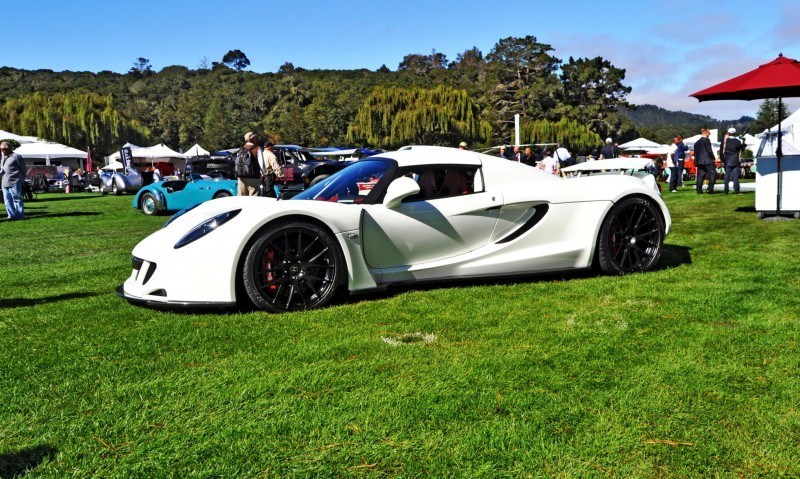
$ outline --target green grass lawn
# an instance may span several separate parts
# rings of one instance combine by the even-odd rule
[[[352,298],[320,311],[281,315],[247,312],[181,314],[131,306],[113,293],[130,273],[130,251],[139,240],[160,227],[166,218],[148,218],[130,207],[131,196],[45,194],[25,207],[30,220],[0,224],[0,478],[261,477],[525,477],[588,478],[800,477],[800,268],[796,259],[800,221],[772,222],[756,219],[753,194],[698,196],[688,186],[678,193],[664,193],[674,221],[658,271],[622,277],[581,274],[408,289]]]

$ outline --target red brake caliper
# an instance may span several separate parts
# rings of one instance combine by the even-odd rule
[[[274,258],[274,251],[270,250],[262,257],[262,269],[264,272],[264,279],[263,277],[264,284],[267,284],[274,280],[274,277],[271,270],[272,270],[271,265]],[[277,285],[271,283],[267,288],[269,291],[274,293],[277,289]]]

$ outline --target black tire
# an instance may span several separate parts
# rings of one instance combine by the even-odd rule
[[[631,197],[622,200],[611,209],[603,221],[600,231],[597,249],[598,263],[602,271],[607,274],[619,275],[650,270],[656,265],[662,252],[665,235],[664,222],[657,208],[650,200],[639,197]]]
[[[114,195],[118,196],[122,194],[122,192],[118,187],[116,181],[112,181],[112,191]]]
[[[329,177],[331,175],[325,174],[320,174],[312,179],[310,183],[309,182],[309,187],[313,186],[316,184]]]
[[[255,306],[263,310],[274,313],[312,309],[324,306],[334,298],[345,272],[345,262],[338,244],[331,234],[316,225],[300,221],[275,224],[263,232],[250,244],[243,267],[243,283],[248,296]]]
[[[152,216],[158,215],[160,211],[159,205],[155,195],[150,192],[146,192],[141,195],[140,201],[140,207],[142,211],[145,215]]]
[[[213,200],[214,199],[233,196],[231,194],[231,193],[226,190],[222,190],[218,192],[213,196]]]

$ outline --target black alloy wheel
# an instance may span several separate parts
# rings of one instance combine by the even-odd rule
[[[268,229],[250,245],[243,267],[243,283],[249,298],[258,308],[274,313],[312,309],[324,306],[333,299],[345,271],[345,263],[338,244],[331,234],[315,224],[299,221],[276,224]]]
[[[630,197],[622,200],[612,208],[602,223],[597,249],[598,263],[604,273],[617,275],[650,270],[656,265],[661,254],[665,235],[664,222],[656,207],[650,200],[639,197]]]

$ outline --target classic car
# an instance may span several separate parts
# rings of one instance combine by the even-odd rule
[[[185,175],[196,174],[201,174],[209,176],[213,178],[236,179],[235,172],[235,162],[231,159],[224,157],[198,157],[186,162]]]
[[[599,175],[562,178],[525,165],[469,151],[438,147],[415,147],[362,159],[286,201],[262,197],[231,197],[208,202],[172,217],[164,227],[141,241],[133,250],[132,273],[116,292],[131,303],[155,306],[229,306],[250,304],[273,313],[317,308],[328,304],[338,291],[361,292],[383,289],[392,284],[510,276],[592,268],[614,275],[651,270],[658,262],[672,217],[658,191],[634,175]]]
[[[63,192],[69,183],[68,179],[63,175],[65,174],[59,172],[57,167],[53,165],[29,165],[26,174],[26,180],[32,183],[35,176],[39,175],[43,175],[48,185],[48,191],[53,192]]]
[[[314,157],[308,149],[293,145],[274,145],[273,150],[284,173],[284,177],[276,179],[275,185],[279,187],[283,198],[289,198],[346,167],[347,163],[318,158]]]
[[[237,181],[228,179],[216,178],[198,174],[192,174],[187,176],[186,180],[171,179],[155,182],[141,188],[135,196],[132,202],[133,207],[141,210],[145,215],[156,215],[163,211],[176,211],[192,207],[212,199],[237,195]]]

